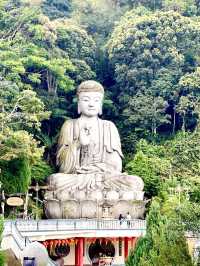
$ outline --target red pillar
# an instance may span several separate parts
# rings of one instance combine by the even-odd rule
[[[78,243],[79,242],[75,243],[75,266],[78,266],[79,257],[78,254],[79,256],[78,251]]]
[[[132,237],[131,242],[131,248],[134,249],[137,241],[137,237]]]
[[[84,249],[83,251],[84,245],[84,239],[83,238],[79,238],[78,241],[78,266],[83,266],[83,253]]]
[[[128,237],[124,237],[124,257],[125,261],[128,256]]]

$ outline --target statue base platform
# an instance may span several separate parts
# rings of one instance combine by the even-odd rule
[[[109,219],[118,218],[120,213],[125,216],[128,211],[134,220],[135,219],[143,218],[145,210],[145,206],[146,202],[142,200],[123,200],[123,199],[116,201],[109,201],[106,199],[103,201],[96,201],[88,199],[82,200],[80,201],[75,199],[67,200],[63,201],[55,199],[45,201],[45,213],[48,219],[58,219],[60,218],[65,219],[88,218],[105,218]]]

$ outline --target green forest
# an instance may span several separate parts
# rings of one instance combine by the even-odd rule
[[[200,52],[200,0],[24,0],[0,0],[0,170],[0,182],[6,195],[21,193],[26,193],[31,185],[45,185],[46,177],[57,171],[55,164],[56,144],[61,126],[65,120],[77,117],[76,87],[84,80],[93,79],[103,84],[105,91],[103,118],[113,121],[119,129],[124,156],[124,171],[142,177],[145,184],[145,196],[148,200],[146,217],[147,221],[147,235],[139,240],[134,251],[127,260],[127,266],[179,266],[200,265],[200,258],[194,261],[189,254],[184,232],[189,231],[199,234],[200,228]],[[38,212],[42,216],[42,211],[37,209],[33,199],[29,212]],[[13,215],[8,207],[5,214],[8,218]]]

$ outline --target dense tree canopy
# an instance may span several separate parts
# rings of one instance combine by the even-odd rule
[[[156,133],[158,128],[162,129],[161,124],[165,129],[172,130],[180,127],[180,124],[190,128],[195,125],[195,117],[194,106],[191,106],[191,99],[187,105],[185,97],[190,97],[190,90],[183,90],[184,83],[191,87],[188,83],[193,83],[194,77],[196,73],[198,65],[200,29],[199,23],[190,18],[186,18],[175,12],[162,12],[148,13],[145,15],[138,15],[139,13],[134,10],[127,13],[122,19],[114,31],[111,38],[108,43],[108,49],[110,60],[114,67],[115,78],[117,85],[117,97],[120,105],[124,126],[128,127],[129,135],[135,130],[143,131],[144,135],[151,132]],[[188,121],[187,126],[184,119],[186,115],[190,115],[193,120]],[[179,111],[184,107],[184,111]]]
[[[29,185],[35,182],[45,185],[45,178],[55,171],[55,160],[57,136],[64,120],[77,116],[75,93],[76,86],[83,80],[94,79],[101,82],[105,88],[105,94],[103,118],[111,120],[117,124],[122,138],[123,152],[125,156],[124,169],[129,173],[141,176],[145,184],[145,197],[149,200],[153,197],[158,197],[149,207],[147,236],[139,240],[135,253],[130,256],[127,265],[192,265],[187,250],[183,230],[199,231],[200,203],[200,141],[200,88],[200,3],[196,0],[149,0],[61,0],[57,1],[53,0],[2,0],[0,4],[0,162],[1,174],[0,179],[7,194],[12,193],[27,192]],[[173,221],[175,225],[172,231]]]
[[[155,199],[152,203],[149,214],[147,218],[147,231],[146,236],[140,239],[137,244],[136,249],[130,256],[127,261],[126,265],[131,266],[149,266],[153,265],[157,266],[162,265],[170,266],[174,265],[178,265],[193,266],[192,261],[190,256],[188,252],[187,246],[185,241],[184,232],[181,226],[177,220],[170,221],[167,216],[161,215],[161,208],[159,203]]]
[[[63,17],[67,17],[69,16],[71,11],[72,11],[72,1],[70,0],[43,0],[45,1],[40,1],[42,2],[41,6],[42,10],[42,12],[46,15],[51,19],[61,18]]]

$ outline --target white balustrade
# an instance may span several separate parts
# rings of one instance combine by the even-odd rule
[[[15,223],[18,229],[23,232],[30,231],[57,231],[80,230],[146,230],[146,221],[144,220],[134,219],[135,220],[130,220],[130,224],[127,223],[127,220],[120,221],[116,219],[111,220],[103,219],[58,219],[56,220],[52,219],[50,220],[16,220]],[[8,221],[8,225],[12,222]]]

